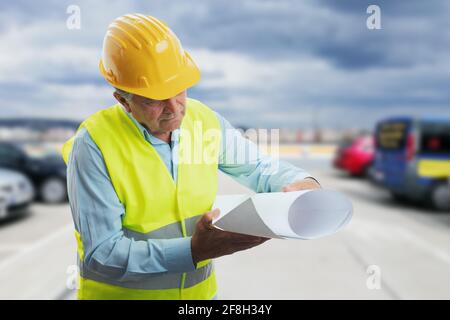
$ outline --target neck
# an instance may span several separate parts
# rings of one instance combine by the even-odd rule
[[[170,143],[171,139],[171,132],[166,132],[164,133],[151,133],[153,136],[167,143]]]
[[[140,123],[151,135],[165,142],[170,144],[171,138],[171,131],[167,132],[157,132],[159,131],[152,132],[147,125],[143,124],[145,123]]]

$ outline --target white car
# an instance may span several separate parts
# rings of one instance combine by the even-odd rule
[[[0,220],[4,218],[24,212],[32,201],[34,197],[34,190],[32,185],[28,178],[22,174],[9,170],[0,168]]]

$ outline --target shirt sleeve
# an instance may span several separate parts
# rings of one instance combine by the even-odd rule
[[[219,170],[232,177],[233,179],[256,192],[279,192],[285,186],[296,181],[304,179],[312,176],[308,172],[289,163],[261,153],[255,144],[245,137],[237,130],[224,118],[220,114],[216,113],[221,125],[222,133],[222,142],[219,157]]]
[[[122,230],[122,220],[124,213],[124,208],[115,192],[106,168],[101,152],[85,129],[81,129],[76,136],[67,169],[69,199],[76,230],[80,233],[84,252],[84,266],[92,271],[119,281],[138,280],[145,276],[174,272],[187,272],[195,269],[192,259],[191,248],[191,237],[170,239],[154,239],[137,241],[125,236]]]

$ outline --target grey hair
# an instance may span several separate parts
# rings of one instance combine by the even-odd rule
[[[122,90],[117,88],[115,88],[115,91],[123,98],[128,102],[132,100],[133,96],[133,94]]]

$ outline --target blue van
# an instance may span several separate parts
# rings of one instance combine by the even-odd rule
[[[439,210],[450,210],[450,118],[434,118],[394,117],[378,122],[376,127],[375,136],[374,180],[380,185],[388,189],[395,198],[427,201]]]

